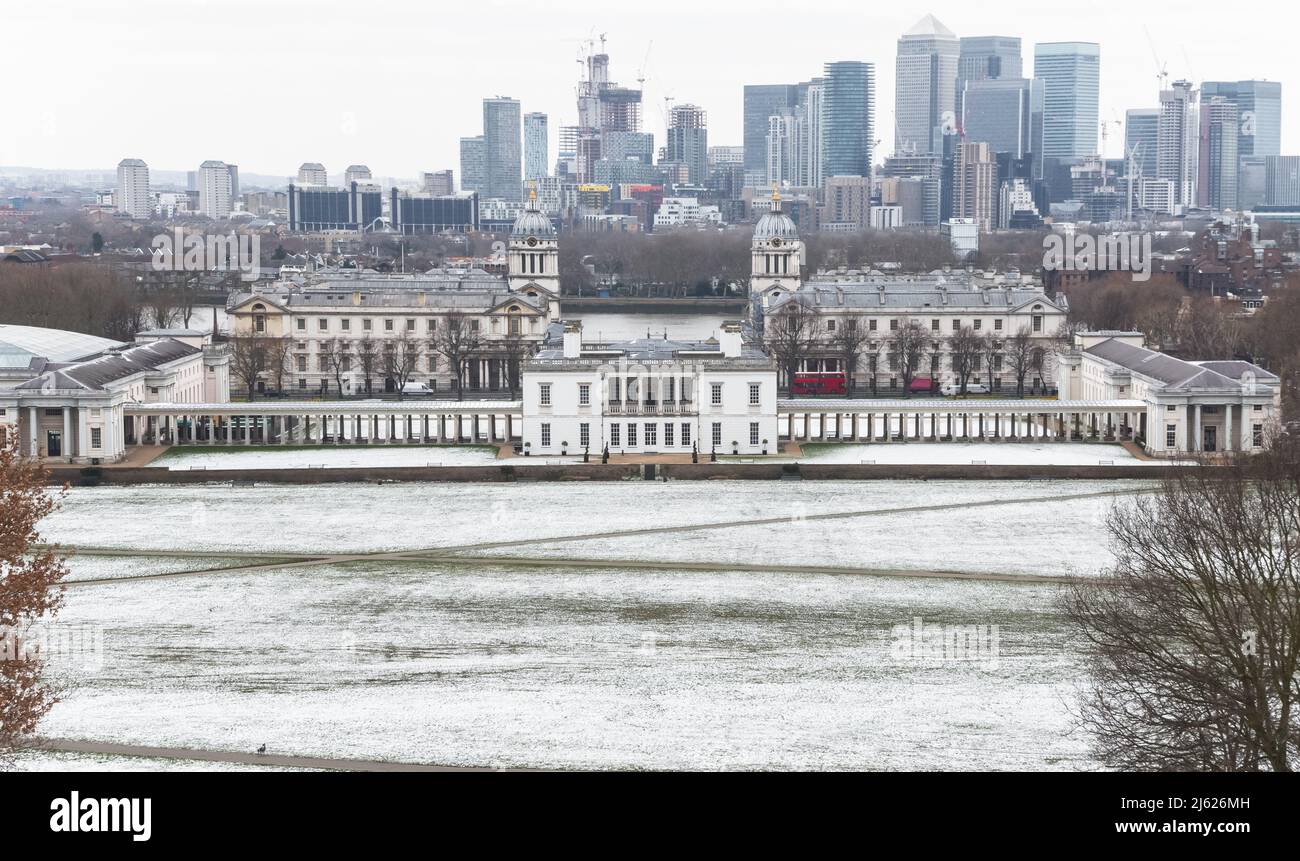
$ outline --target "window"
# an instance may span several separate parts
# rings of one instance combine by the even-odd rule
[[[390,332],[394,330],[394,319],[384,319],[384,329],[386,332]]]
[[[1176,407],[1176,406],[1171,404],[1167,406],[1167,411],[1170,412],[1175,412],[1177,408]]]
[[[973,322],[973,331],[980,331],[982,327],[982,319],[975,319]]]
[[[616,377],[612,377],[609,381],[609,403],[616,404],[620,402],[620,395],[621,387],[620,378]]]
[[[673,403],[675,396],[675,391],[676,377],[669,377],[666,381],[666,392],[665,401],[668,403]]]
[[[427,362],[428,372],[436,372],[437,368],[437,356],[434,354],[429,354]]]
[[[715,447],[722,445],[722,425],[719,421],[712,423],[712,443]]]
[[[372,320],[368,318],[362,320],[362,327],[364,331],[372,331]]]
[[[1166,427],[1166,447],[1171,449],[1176,448],[1177,440],[1177,426],[1174,424],[1168,424]]]
[[[578,401],[580,406],[590,406],[590,384],[584,383],[578,385]]]
[[[436,331],[436,319],[432,318],[428,318],[426,322],[426,330],[431,333]]]
[[[323,355],[318,357],[318,370],[323,373],[330,372],[330,360],[328,356]]]
[[[1003,326],[1003,321],[1000,319],[994,319],[994,330],[998,331],[1002,330]]]
[[[627,445],[634,448],[637,444],[637,425],[630,423],[627,426]]]
[[[1043,315],[1034,315],[1032,318],[1032,331],[1036,333],[1041,332],[1043,327]]]
[[[321,317],[323,318],[318,318],[318,331],[328,331],[328,318]]]
[[[307,356],[296,356],[296,367],[299,372],[305,372],[307,369]]]
[[[1253,411],[1256,412],[1262,412],[1263,408],[1261,404],[1256,404],[1254,405],[1253,406]]]
[[[940,319],[931,319],[931,330],[936,332],[940,331]]]
[[[542,406],[551,406],[551,383],[541,383],[539,386],[539,404]]]
[[[720,406],[722,403],[722,383],[711,383],[711,404],[715,406]]]
[[[521,322],[519,317],[509,317],[509,335],[517,335],[521,334]]]
[[[589,423],[580,423],[579,428],[579,443],[580,447],[587,448],[590,444],[590,427]]]
[[[305,378],[299,378],[298,383],[298,388],[304,391],[307,387]]]
[[[836,325],[836,321],[832,319],[828,319],[826,322],[826,330],[829,332],[834,332]]]
[[[868,331],[877,331],[877,320],[873,318],[869,320],[868,327]]]
[[[102,445],[102,429],[99,427],[92,427],[90,430],[90,445],[92,449],[99,449]]]
[[[681,433],[681,446],[691,446],[691,425],[688,423],[683,423],[680,425]]]
[[[340,320],[340,326],[342,331],[350,331],[350,318],[344,318]]]
[[[609,430],[610,445],[618,448],[621,444],[621,425],[615,423],[610,425]]]
[[[297,330],[301,331],[305,331],[306,327],[306,322],[305,318],[298,318],[296,321],[296,326]]]
[[[1252,426],[1252,445],[1256,447],[1260,447],[1264,445],[1263,425],[1259,423],[1254,423]]]
[[[541,447],[550,447],[551,443],[551,424],[547,423],[541,423]]]
[[[749,383],[749,405],[760,405],[760,383]]]
[[[952,331],[956,332],[960,331],[961,327],[961,322],[957,319],[952,319]]]
[[[749,444],[753,446],[759,445],[760,437],[760,426],[758,422],[751,422],[749,428]]]
[[[664,443],[665,447],[672,447],[674,444],[674,432],[675,428],[672,423],[664,423]]]
[[[644,443],[646,447],[657,446],[657,431],[658,425],[653,423],[647,423],[644,427]]]
[[[416,320],[412,318],[408,318],[406,321],[406,330],[409,332],[414,332],[416,328]]]
[[[890,331],[898,331],[898,319],[890,319]]]
[[[470,330],[473,332],[480,332],[480,321],[477,319],[471,319],[470,322]]]
[[[266,329],[265,324],[265,316],[261,315],[257,315],[254,319],[254,328],[256,332],[265,332]]]

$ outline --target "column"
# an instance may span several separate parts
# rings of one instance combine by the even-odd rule
[[[1225,437],[1223,447],[1224,452],[1231,452],[1235,450],[1233,438],[1233,413],[1234,405],[1230,403],[1224,405],[1225,423]]]
[[[1194,424],[1192,430],[1193,433],[1191,449],[1197,451],[1202,450],[1202,441],[1203,437],[1202,424],[1202,408],[1200,404],[1196,404],[1194,408]]]

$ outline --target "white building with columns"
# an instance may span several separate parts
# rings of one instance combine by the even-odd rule
[[[525,367],[522,413],[522,443],[526,454],[534,456],[589,453],[597,458],[607,445],[611,453],[690,453],[698,446],[699,454],[775,454],[777,449],[776,364],[755,345],[746,343],[740,322],[725,322],[712,338],[702,341],[674,341],[652,338],[610,343],[583,343],[581,321],[564,321],[563,345],[546,345]]]
[[[1246,361],[1187,361],[1145,348],[1141,333],[1104,332],[1077,334],[1073,348],[1057,355],[1059,396],[1063,400],[1095,400],[1136,399],[1146,403],[1146,409],[1128,419],[1134,435],[1142,440],[1147,452],[1157,455],[1174,455],[1183,453],[1250,451],[1262,448],[1277,428],[1281,412],[1280,378]]]
[[[212,345],[209,333],[166,330],[142,333],[136,344],[118,344],[59,362],[36,356],[28,360],[26,379],[19,381],[17,369],[11,367],[0,385],[0,438],[17,435],[22,455],[69,463],[112,463],[124,458],[127,446],[169,438],[174,428],[168,423],[156,425],[126,413],[129,406],[147,403],[208,403],[229,400],[229,357],[224,346]],[[45,333],[48,344],[53,347],[77,334],[51,330],[36,330]],[[28,351],[40,350],[39,339],[28,339]]]

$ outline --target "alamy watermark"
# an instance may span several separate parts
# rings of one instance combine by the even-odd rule
[[[998,625],[953,625],[924,622],[921,617],[914,617],[910,624],[897,624],[892,629],[891,659],[902,662],[966,662],[979,664],[983,669],[997,669],[1000,659],[1000,633]]]
[[[0,661],[24,661],[33,660],[48,661],[57,657],[61,664],[87,671],[98,671],[104,666],[104,629],[98,626],[51,623],[41,625],[22,631],[12,628],[0,629]]]
[[[1118,233],[1099,235],[1084,233],[1064,234],[1053,232],[1044,237],[1043,269],[1055,271],[1122,271],[1132,273],[1132,280],[1142,282],[1149,280],[1152,274],[1152,237],[1150,233]]]
[[[185,233],[180,227],[170,233],[157,234],[151,241],[152,255],[152,267],[155,271],[198,272],[215,271],[219,272],[240,271],[242,281],[254,281],[258,279],[261,256],[259,235]]]

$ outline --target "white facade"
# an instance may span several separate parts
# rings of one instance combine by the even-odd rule
[[[128,158],[121,161],[117,169],[117,187],[114,201],[117,209],[135,219],[149,218],[153,213],[153,203],[151,198],[149,170],[145,162],[139,159]]]
[[[777,453],[777,401],[775,364],[762,351],[744,344],[740,323],[725,323],[713,339],[699,343],[648,339],[605,344],[582,344],[580,321],[566,321],[563,348],[545,348],[525,366],[522,435],[524,451],[531,456],[589,453],[595,459],[608,446],[610,454],[637,453],[686,454],[698,448],[701,458],[715,453],[750,455]]]
[[[1128,418],[1133,434],[1141,438],[1148,453],[1169,456],[1192,452],[1254,451],[1264,447],[1276,429],[1280,414],[1280,379],[1260,367],[1244,361],[1185,361],[1143,347],[1141,333],[1084,333],[1076,337],[1074,349],[1057,356],[1059,396],[1062,400],[1093,400],[1136,399],[1146,403],[1146,410]]]
[[[297,185],[329,186],[327,169],[321,163],[303,163],[300,167],[297,174]]]
[[[688,226],[715,225],[721,224],[722,220],[718,206],[701,205],[697,198],[676,197],[664,199],[654,218],[654,227],[661,228]]]

